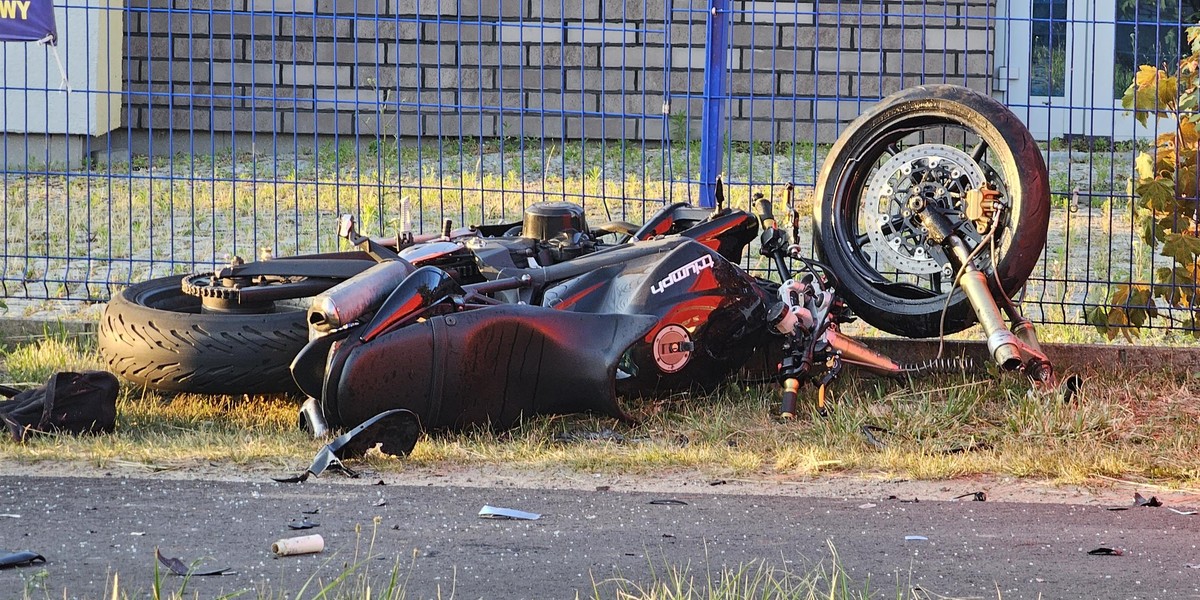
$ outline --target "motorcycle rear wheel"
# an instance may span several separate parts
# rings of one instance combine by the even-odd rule
[[[273,312],[253,313],[202,313],[200,298],[183,293],[179,276],[151,280],[128,287],[113,297],[105,309],[97,334],[100,353],[111,371],[128,381],[154,390],[177,393],[226,394],[299,393],[289,369],[290,362],[308,341],[304,307],[283,302],[274,303]]]
[[[995,257],[991,256],[991,243],[981,249],[974,263],[987,274],[994,291],[999,286],[1010,298],[1020,290],[1038,262],[1045,244],[1049,215],[1048,173],[1041,151],[1024,125],[1006,107],[991,98],[959,86],[931,85],[907,89],[888,97],[854,121],[838,139],[824,163],[815,188],[814,219],[818,255],[839,277],[839,292],[851,309],[872,326],[893,334],[915,338],[932,337],[964,330],[976,322],[973,310],[964,293],[952,284],[956,269],[939,246],[928,243],[927,233],[903,199],[922,194],[931,207],[950,219],[971,248],[987,239],[966,216],[966,191],[986,183],[995,186],[1007,207],[1000,212],[995,225]]]

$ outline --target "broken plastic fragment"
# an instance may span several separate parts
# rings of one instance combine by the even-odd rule
[[[1129,506],[1117,506],[1107,507],[1107,510],[1112,511],[1121,511],[1136,507],[1158,507],[1163,506],[1161,502],[1156,496],[1152,496],[1149,498],[1144,497],[1139,493],[1135,492],[1134,503]]]
[[[986,501],[987,497],[986,493],[982,491],[970,493],[960,495],[953,498],[954,500],[963,499],[961,498],[971,497],[973,501]]]
[[[180,576],[203,576],[222,575],[231,570],[228,568],[198,570],[193,567],[190,567],[181,560],[176,558],[165,557],[160,550],[156,548],[156,556],[159,562],[174,574]]]
[[[319,526],[319,523],[312,522],[305,518],[299,521],[293,520],[288,523],[288,527],[293,530],[301,530],[314,528]]]
[[[1199,512],[1194,510],[1188,511],[1179,510],[1177,509],[1168,507],[1168,510],[1177,514],[1187,516],[1194,515]]]
[[[536,520],[540,518],[541,514],[522,511],[513,509],[496,507],[485,505],[479,512],[480,518],[503,519],[532,520]]]
[[[1135,497],[1134,506],[1158,507],[1163,506],[1161,502],[1155,495],[1148,498],[1143,497],[1140,493],[1135,493]]]
[[[392,409],[377,415],[338,437],[318,451],[310,467],[303,473],[296,476],[272,479],[282,483],[298,483],[306,481],[309,476],[316,476],[329,469],[337,470],[352,478],[358,478],[358,473],[342,464],[341,459],[360,456],[376,444],[380,444],[383,452],[399,456],[407,455],[413,448],[420,433],[420,423],[418,418],[413,412],[406,409]],[[356,436],[378,424],[371,433],[356,441]]]
[[[1123,550],[1105,547],[1101,547],[1088,551],[1088,555],[1103,556],[1120,556],[1124,554]]]
[[[861,431],[871,446],[877,449],[882,450],[887,448],[886,444],[873,434],[874,432],[885,433],[883,434],[890,433],[887,429],[872,425],[861,425]]]
[[[45,563],[46,559],[42,555],[28,551],[22,551],[0,556],[0,568],[7,567],[27,566],[36,563]]]
[[[918,535],[905,535],[905,541],[927,541],[928,539],[927,537]]]

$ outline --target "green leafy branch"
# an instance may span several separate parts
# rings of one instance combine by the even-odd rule
[[[1114,288],[1108,304],[1088,310],[1086,320],[1111,339],[1120,333],[1128,337],[1147,324],[1149,318],[1160,316],[1159,309],[1164,305],[1185,311],[1184,326],[1193,329],[1200,309],[1200,174],[1197,158],[1200,139],[1197,126],[1200,121],[1200,25],[1186,29],[1190,53],[1182,57],[1174,76],[1161,67],[1141,65],[1122,99],[1122,104],[1144,127],[1150,118],[1170,120],[1174,127],[1157,137],[1151,147],[1136,157],[1134,191],[1137,197],[1134,207],[1140,238],[1161,255],[1171,259],[1173,266],[1156,268],[1152,285],[1126,283]]]

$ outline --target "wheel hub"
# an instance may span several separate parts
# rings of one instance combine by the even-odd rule
[[[965,221],[964,206],[968,192],[981,187],[987,180],[982,168],[966,153],[954,147],[941,144],[922,144],[907,148],[890,157],[868,180],[864,210],[866,233],[880,258],[898,270],[913,274],[929,274],[945,272],[946,263],[941,257],[940,251],[931,252],[926,232],[912,206],[938,211],[958,226]]]

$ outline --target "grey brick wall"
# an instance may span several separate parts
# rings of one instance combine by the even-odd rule
[[[698,131],[704,75],[707,3],[678,0],[201,0],[133,0],[126,23],[126,125],[134,129],[176,128],[262,134],[421,135],[592,137],[656,140]],[[869,99],[924,81],[949,81],[989,90],[994,0],[867,0],[803,2],[732,1],[727,135],[738,141],[828,141]]]

